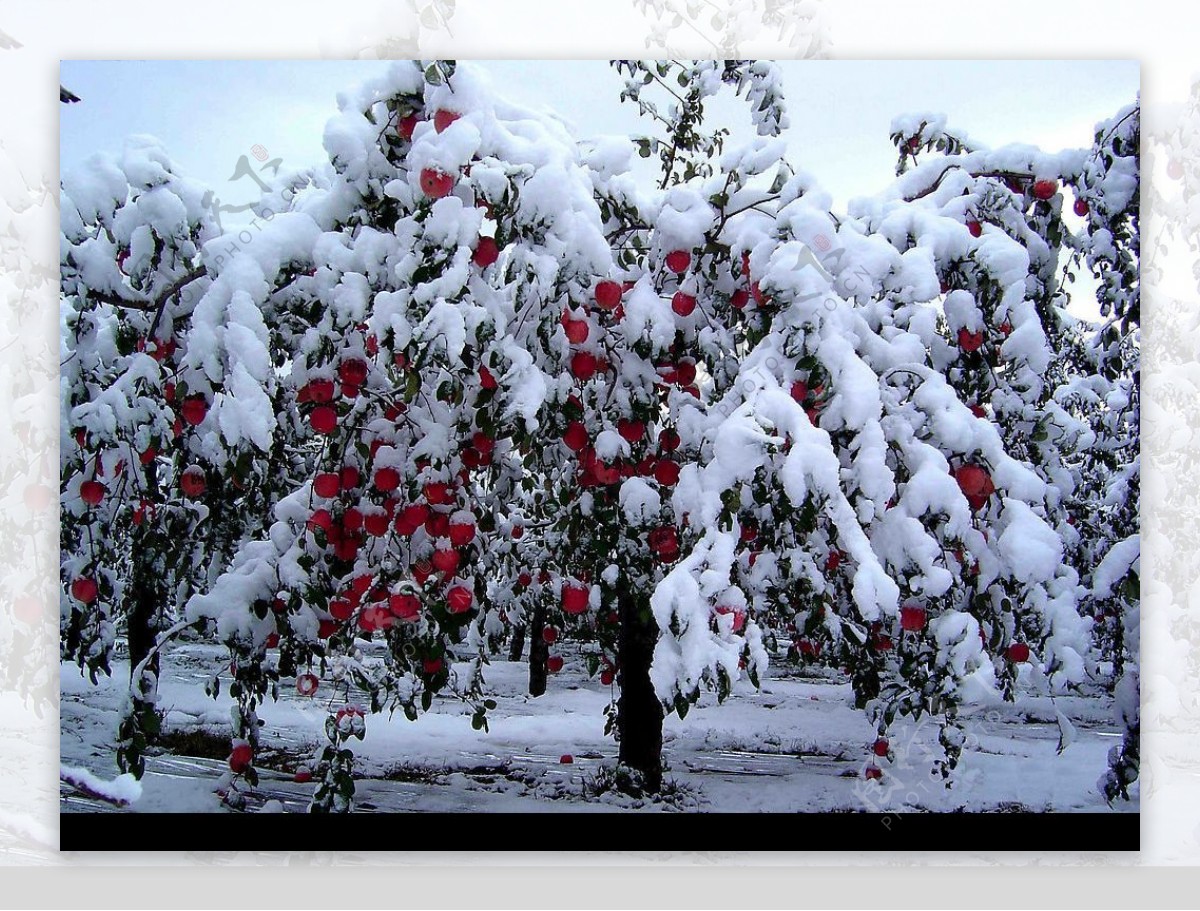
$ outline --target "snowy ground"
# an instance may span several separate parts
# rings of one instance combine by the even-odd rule
[[[368,718],[366,741],[354,744],[359,777],[356,806],[359,811],[538,811],[612,809],[731,811],[1104,811],[1106,805],[1094,788],[1117,737],[1108,705],[1093,699],[1028,697],[1016,704],[976,707],[966,712],[967,749],[949,790],[929,772],[939,755],[937,722],[897,723],[891,735],[896,760],[879,762],[886,772],[881,783],[862,779],[874,733],[863,713],[852,706],[849,684],[774,671],[758,693],[746,683],[724,705],[706,699],[682,720],[672,715],[665,724],[668,799],[646,803],[609,792],[597,794],[597,774],[615,761],[615,744],[602,733],[609,689],[585,677],[582,662],[569,657],[565,669],[551,678],[549,693],[534,700],[525,695],[526,665],[495,659],[484,674],[498,704],[486,733],[472,730],[468,710],[457,701],[442,700],[416,722],[382,716]],[[175,649],[164,671],[165,729],[175,751],[151,754],[134,811],[196,812],[221,809],[213,788],[226,767],[231,699],[205,697],[202,681],[226,660],[214,646],[192,644]],[[262,779],[248,805],[254,810],[275,799],[288,811],[304,811],[312,785],[292,782],[293,770],[320,745],[328,702],[287,691],[260,711],[267,725],[257,765]],[[114,677],[93,688],[72,666],[62,668],[61,762],[110,780],[118,773],[110,750],[127,665],[114,664]],[[117,811],[116,807],[63,785],[60,804],[63,811]],[[1070,719],[1076,735],[1060,756],[1058,711]],[[1136,812],[1137,800],[1115,809]]]

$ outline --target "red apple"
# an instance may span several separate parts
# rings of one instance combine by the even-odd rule
[[[568,583],[563,585],[561,598],[563,611],[569,615],[580,615],[588,609],[589,589],[581,585]]]
[[[77,600],[85,604],[93,602],[96,598],[98,594],[98,585],[94,579],[87,577],[80,577],[73,580],[71,587],[72,596]]]
[[[431,562],[435,569],[444,573],[451,574],[458,568],[460,561],[460,557],[457,551],[450,549],[440,549],[435,551],[431,558]]]
[[[1056,180],[1044,179],[1035,181],[1033,188],[1033,193],[1034,197],[1040,200],[1049,200],[1058,192],[1058,184]]]
[[[139,454],[139,461],[141,465],[146,465],[154,461],[158,454],[156,448],[151,446]]]
[[[180,477],[180,488],[187,497],[191,498],[200,497],[206,490],[206,479],[204,471],[201,467],[193,465],[187,468]]]
[[[572,357],[570,363],[571,371],[575,377],[581,381],[585,382],[592,378],[595,374],[597,369],[597,360],[595,356],[588,352],[581,351],[575,353]]]
[[[413,504],[402,510],[395,520],[394,527],[399,534],[410,537],[416,530],[424,525],[430,514],[428,507],[423,504]]]
[[[665,261],[668,269],[673,272],[678,273],[686,272],[691,262],[691,255],[688,251],[680,250],[676,250],[667,254]]]
[[[696,307],[696,297],[677,290],[672,299],[672,310],[678,315],[684,317],[688,316],[693,313]]]
[[[607,686],[613,683],[615,679],[615,672],[611,668],[607,668],[600,673],[600,680],[602,684]]]
[[[886,757],[889,751],[889,741],[884,738],[878,738],[873,745],[873,754],[879,757]]]
[[[325,404],[314,409],[309,416],[309,421],[313,430],[319,434],[326,435],[333,433],[337,426],[337,411],[332,407]]]
[[[798,403],[802,403],[808,396],[808,388],[806,382],[797,379],[792,385],[790,391],[791,397]]]
[[[622,419],[617,422],[617,430],[620,436],[628,442],[632,444],[636,443],[642,439],[645,433],[645,426],[641,421]]]
[[[310,697],[314,695],[317,691],[319,686],[319,679],[315,674],[307,673],[298,676],[296,682],[296,688],[298,693],[303,696]]]
[[[208,410],[208,404],[202,395],[188,396],[181,405],[180,413],[184,421],[193,427],[203,423]]]
[[[545,627],[542,632],[542,638],[545,643],[552,645],[558,640],[558,631],[553,627]]]
[[[343,383],[357,387],[363,385],[369,372],[369,366],[364,360],[357,358],[350,358],[339,363],[338,370],[339,377]]]
[[[470,610],[473,604],[473,594],[469,589],[463,586],[455,586],[450,589],[447,594],[448,609],[451,614],[461,614]]]
[[[552,655],[547,658],[547,671],[550,673],[557,673],[561,671],[565,662],[562,657],[557,655]]]
[[[454,186],[454,177],[434,168],[425,168],[420,175],[420,188],[425,195],[432,199],[438,199],[447,196],[452,190]]]
[[[498,259],[500,250],[495,238],[488,236],[481,236],[478,240],[477,245],[472,256],[472,260],[475,265],[482,269],[494,264]]]
[[[79,493],[82,500],[90,506],[98,506],[103,500],[106,493],[106,488],[104,484],[95,480],[89,480],[83,482],[80,486]]]
[[[439,134],[461,117],[461,113],[448,110],[442,109],[435,112],[433,121],[435,130]]]
[[[1023,663],[1029,660],[1030,654],[1030,650],[1028,644],[1016,642],[1010,645],[1006,650],[1005,655],[1008,661],[1014,663]]]
[[[329,511],[325,509],[317,509],[309,518],[307,524],[307,529],[312,530],[320,529],[328,534],[332,528],[332,517]]]
[[[421,119],[417,114],[413,113],[405,116],[399,121],[397,129],[398,134],[405,140],[411,140],[414,131],[417,124]]]
[[[589,324],[584,320],[577,320],[570,317],[569,312],[564,312],[562,319],[562,324],[568,341],[572,344],[581,344],[588,338],[589,332]]]
[[[559,759],[560,764],[573,764],[574,760],[572,754],[563,754]]]
[[[837,550],[833,550],[828,553],[825,565],[825,569],[830,572],[835,571],[840,565],[842,558],[841,552]]]
[[[662,452],[671,452],[676,450],[680,445],[681,441],[678,433],[674,430],[669,428],[661,431],[659,435],[659,447]]]
[[[376,489],[382,492],[390,492],[395,490],[399,487],[400,481],[400,474],[395,468],[385,467],[377,470],[372,481]]]
[[[292,780],[296,783],[309,783],[312,779],[312,774],[310,770],[302,768],[296,771]]]
[[[239,775],[244,773],[250,768],[253,757],[252,749],[248,743],[240,743],[233,747],[233,748],[228,760],[229,767],[234,773]]]
[[[594,290],[594,295],[597,305],[603,310],[612,310],[617,307],[621,300],[622,294],[622,287],[619,283],[609,280],[605,280],[598,283]]]
[[[313,490],[318,496],[328,498],[336,496],[340,489],[340,480],[337,474],[327,472],[318,474],[314,479],[313,486]]]
[[[520,585],[527,588],[532,582],[532,576],[527,572],[522,571],[519,575],[517,580]]]
[[[339,630],[340,626],[336,621],[330,620],[321,620],[319,623],[318,637],[322,639],[328,639]]]
[[[443,670],[443,661],[441,657],[425,658],[422,663],[422,667],[425,674],[432,676],[437,674]]]
[[[661,459],[656,464],[654,470],[654,476],[657,482],[664,486],[671,486],[678,482],[680,471],[680,467],[677,463],[669,459]]]
[[[444,505],[453,502],[454,498],[454,494],[450,485],[444,482],[431,482],[424,485],[423,492],[426,499],[431,505]]]
[[[476,527],[473,521],[462,519],[456,521],[452,520],[449,526],[449,538],[452,544],[457,547],[461,547],[467,545],[474,539],[476,532]]]
[[[882,769],[874,765],[869,765],[864,772],[864,777],[868,780],[878,780],[882,778],[883,774]]]
[[[982,226],[978,221],[972,220],[967,220],[966,226],[971,236],[977,238],[981,236],[982,232]]]
[[[417,596],[407,593],[401,593],[389,596],[389,609],[393,615],[399,619],[407,621],[415,620],[419,617],[421,604],[420,600]]]
[[[731,297],[730,304],[736,309],[744,309],[747,305],[751,296],[748,291],[744,289],[736,289]]]
[[[900,623],[902,630],[909,631],[919,631],[925,628],[927,620],[927,613],[924,607],[917,605],[908,604],[901,607],[900,612]]]
[[[1080,217],[1086,217],[1089,213],[1090,209],[1087,200],[1077,196],[1074,203],[1073,210],[1076,215]]]
[[[982,331],[971,332],[963,326],[958,332],[958,343],[960,348],[966,352],[973,352],[979,349],[982,345],[984,336]]]

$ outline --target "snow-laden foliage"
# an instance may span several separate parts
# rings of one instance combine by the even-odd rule
[[[615,63],[626,98],[648,118],[648,136],[576,138],[556,119],[504,102],[474,66],[405,62],[340,100],[323,136],[329,164],[281,177],[256,208],[255,229],[220,235],[200,207],[201,191],[175,174],[159,148],[136,142],[121,160],[98,159],[64,183],[64,516],[64,651],[87,667],[103,671],[117,632],[204,630],[229,646],[236,709],[225,801],[237,806],[241,779],[253,786],[260,725],[254,708],[284,682],[329,700],[328,743],[304,772],[316,781],[313,810],[348,810],[354,793],[352,739],[365,737],[368,714],[398,710],[413,720],[442,692],[464,700],[476,729],[487,726],[487,657],[511,637],[517,657],[528,637],[532,696],[562,665],[559,636],[578,641],[589,671],[615,690],[608,723],[619,740],[622,788],[659,789],[664,711],[685,715],[706,686],[726,698],[743,673],[756,685],[772,660],[843,671],[883,741],[898,714],[943,719],[941,773],[948,778],[963,748],[956,707],[968,701],[1116,686],[1132,730],[1114,771],[1126,785],[1136,764],[1136,581],[1137,387],[1136,107],[1099,129],[1095,148],[1047,154],[1023,145],[987,150],[952,135],[938,114],[900,116],[892,126],[902,163],[894,186],[837,214],[815,180],[783,160],[785,117],[777,69],[757,62]],[[704,101],[720,90],[745,98],[757,135],[738,145],[705,130]],[[1083,262],[1096,277],[1107,326],[1100,331],[1067,315],[1064,271]],[[134,681],[145,710],[138,736],[152,736],[153,684]],[[1077,230],[1060,216],[1068,187],[1089,219]],[[1080,609],[1091,602],[1117,611],[1119,635]],[[144,644],[134,676],[152,674],[154,648]],[[640,176],[638,156],[659,162],[652,185]]]

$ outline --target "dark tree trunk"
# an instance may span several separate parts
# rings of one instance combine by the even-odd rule
[[[526,634],[526,624],[522,623],[514,627],[510,643],[509,654],[509,662],[516,662],[520,660],[523,653]]]
[[[662,746],[663,710],[652,684],[649,673],[658,631],[646,597],[638,598],[633,592],[622,592],[618,599],[620,626],[618,653],[620,672],[620,696],[618,702],[617,728],[619,743],[619,762],[641,773],[644,791],[657,794],[662,784]]]
[[[544,605],[539,603],[535,608],[530,619],[528,631],[530,645],[529,674],[529,694],[535,697],[545,693],[547,686],[547,661],[549,654],[549,648],[543,637],[546,618],[546,610]]]

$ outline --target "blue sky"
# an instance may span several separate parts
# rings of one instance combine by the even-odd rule
[[[790,116],[789,149],[792,162],[815,175],[842,207],[850,196],[874,192],[891,180],[895,157],[887,132],[892,116],[917,109],[946,112],[951,126],[990,146],[1020,140],[1051,150],[1090,144],[1093,125],[1136,96],[1139,76],[1136,61],[781,61]],[[230,181],[239,157],[258,144],[293,168],[324,160],[321,137],[325,121],[336,108],[336,95],[390,64],[379,61],[283,61],[63,61],[61,80],[84,99],[80,104],[61,107],[61,167],[67,170],[98,149],[117,151],[130,133],[157,135],[184,171],[212,187],[226,204],[249,203],[255,189],[249,180]],[[619,78],[605,61],[509,61],[480,61],[502,93],[525,106],[553,108],[584,136],[644,130],[631,107],[618,104]],[[722,98],[713,107],[714,116],[737,131],[748,130],[750,120],[734,100]]]

